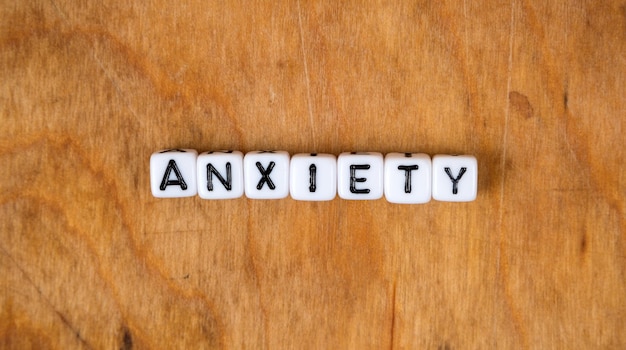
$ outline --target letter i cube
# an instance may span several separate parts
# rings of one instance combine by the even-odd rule
[[[293,199],[305,201],[325,201],[335,199],[337,191],[337,161],[335,156],[331,154],[301,153],[292,156],[290,166],[290,194]]]

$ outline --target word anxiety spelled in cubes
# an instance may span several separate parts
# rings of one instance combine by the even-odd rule
[[[393,203],[412,204],[429,202],[431,198],[439,201],[466,202],[475,200],[477,193],[477,162],[475,157],[467,155],[436,155],[431,159],[429,155],[421,153],[390,153],[385,156],[376,152],[345,152],[336,157],[331,154],[303,153],[290,156],[286,151],[254,151],[246,154],[236,151],[215,151],[198,154],[194,149],[169,149],[152,154],[150,161],[150,176],[152,195],[161,198],[186,197],[198,195],[204,199],[229,199],[244,196],[255,199],[278,199],[290,196],[295,200],[310,201],[326,201],[334,199],[337,194],[341,198],[351,200],[375,200],[385,196],[386,200]]]

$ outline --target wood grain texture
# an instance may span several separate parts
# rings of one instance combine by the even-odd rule
[[[5,348],[473,348],[626,348],[626,177],[625,164],[626,4],[620,1],[415,1],[392,5],[382,2],[261,1],[257,2],[204,1],[78,2],[63,0],[0,1],[0,170],[0,347]],[[317,202],[238,200],[154,199],[149,191],[149,155],[167,147],[240,150],[279,149],[293,153],[354,151],[456,153],[474,154],[480,163],[478,200],[467,204],[433,202],[423,205],[394,205],[383,200]]]

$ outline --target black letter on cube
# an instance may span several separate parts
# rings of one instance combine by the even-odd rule
[[[275,185],[274,184],[269,176],[275,165],[275,162],[271,161],[268,166],[267,170],[263,168],[262,164],[260,162],[256,162],[256,166],[259,170],[262,176],[259,182],[256,187],[260,191],[266,181],[270,190],[274,190],[275,189]],[[269,153],[274,153],[271,151],[269,151]]]
[[[180,185],[182,190],[187,190],[187,185],[182,176],[177,166],[175,161],[172,159],[169,161],[163,177],[162,181],[160,185],[160,190],[165,190],[168,185]],[[177,179],[175,180],[169,180],[170,172],[173,171]]]
[[[451,169],[449,167],[445,167],[444,169],[446,173],[452,182],[453,184],[452,193],[456,195],[458,192],[458,182],[466,171],[467,169],[466,167],[462,167],[459,172],[458,176],[455,179],[451,173]]]
[[[213,186],[212,175],[215,174],[215,175],[225,188],[227,191],[231,191],[232,187],[232,178],[231,163],[227,161],[226,166],[226,175],[227,179],[225,180],[217,170],[211,163],[207,164],[207,191],[213,191]]]
[[[353,193],[361,193],[366,194],[370,192],[370,189],[357,189],[356,187],[356,183],[359,182],[364,182],[368,179],[364,178],[356,178],[356,170],[365,170],[370,169],[370,165],[368,164],[362,164],[356,165],[352,164],[354,165],[350,165],[350,192]]]
[[[310,182],[309,191],[311,192],[315,192],[316,190],[316,165],[314,164],[312,164],[309,166],[310,178],[309,184]]]
[[[405,165],[401,165],[397,167],[400,170],[405,170],[405,185],[404,192],[407,193],[411,193],[412,190],[411,185],[411,172],[412,170],[416,170],[420,167],[417,165],[411,165],[409,166]]]

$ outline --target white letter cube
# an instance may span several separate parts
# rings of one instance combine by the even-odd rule
[[[432,168],[431,159],[429,155],[422,153],[390,153],[385,156],[384,185],[384,192],[386,200],[392,203],[410,204],[425,203],[429,202],[431,198],[431,182]]]
[[[197,195],[196,165],[197,151],[193,149],[169,149],[153,153],[150,159],[150,176],[151,190],[154,197],[163,198],[188,197]]]
[[[432,160],[433,173],[432,182],[432,198],[439,201],[460,202],[466,202],[475,200],[477,193],[478,172],[477,161],[475,157],[470,155],[435,155]]]
[[[383,197],[383,167],[384,162],[382,154],[377,152],[345,152],[340,154],[337,160],[338,184],[338,194],[340,198],[355,200],[374,200]]]
[[[198,196],[203,199],[227,199],[238,198],[242,196],[244,192],[244,185],[243,154],[238,151],[212,151],[201,153],[197,158]]]
[[[244,158],[244,172],[245,194],[248,198],[255,199],[278,199],[287,197],[289,193],[289,177],[290,157],[288,152],[282,151],[253,151],[247,153]]]
[[[330,154],[302,153],[292,156],[290,166],[290,195],[294,200],[311,201],[327,201],[335,198],[337,191],[337,161],[335,156]]]

